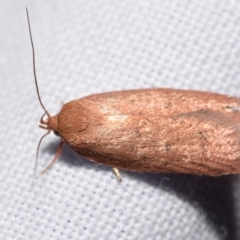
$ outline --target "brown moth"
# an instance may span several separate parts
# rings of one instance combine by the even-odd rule
[[[50,168],[60,154],[64,143],[68,144],[72,149],[81,155],[98,163],[110,165],[120,179],[118,169],[123,169],[140,172],[181,173],[216,176],[228,174],[240,173],[240,99],[214,93],[186,90],[164,89],[147,89],[112,92],[92,95],[65,103],[57,115],[51,116],[44,107],[40,98],[37,83],[35,67],[35,57],[30,25],[28,16],[28,21],[33,54],[34,76],[39,100],[47,116],[45,121],[42,116],[39,127],[46,129],[47,133],[40,140],[38,149],[43,138],[52,131],[61,137],[61,142],[55,157],[45,171]]]

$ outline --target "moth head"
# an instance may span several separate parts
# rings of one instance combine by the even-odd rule
[[[41,118],[40,121],[39,127],[48,131],[47,134],[49,134],[52,130],[53,132],[56,136],[60,136],[58,129],[58,126],[57,115],[53,116],[51,116],[47,113],[49,112],[45,112]],[[44,119],[45,115],[48,115],[48,118],[46,120]]]
[[[39,127],[48,131],[40,138],[37,149],[37,157],[38,159],[38,154],[41,143],[44,137],[46,137],[52,131],[56,136],[60,136],[58,129],[57,119],[57,115],[53,116],[49,116],[51,115],[46,111],[45,112],[42,116],[40,120],[40,122]],[[45,120],[44,118],[47,114],[47,118]]]

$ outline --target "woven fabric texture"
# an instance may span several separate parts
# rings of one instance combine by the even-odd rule
[[[32,188],[31,184],[37,144],[44,131],[38,128],[38,122],[43,112],[36,95],[32,67],[32,56],[25,10],[26,5],[29,11],[36,54],[36,63],[39,87],[43,103],[52,115],[58,112],[62,103],[91,94],[116,90],[161,87],[202,90],[240,96],[240,1],[215,0],[178,0],[174,1],[160,0],[98,0],[8,1],[0,0],[0,20],[1,24],[0,45],[1,50],[0,59],[0,124],[1,128],[0,141],[0,239],[9,240],[43,239],[144,240],[235,240],[240,239],[239,203],[240,197],[239,180],[237,176],[228,176],[215,178],[175,174],[144,174],[121,171],[123,182],[119,183],[111,168],[93,163],[79,156],[66,146],[57,163],[44,175],[38,174],[53,158],[60,140],[52,134],[44,139],[40,151],[37,175]]]

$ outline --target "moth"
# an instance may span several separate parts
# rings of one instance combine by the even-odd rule
[[[40,121],[40,127],[48,131],[40,140],[37,152],[43,138],[52,131],[60,137],[61,141],[55,156],[44,172],[51,167],[61,153],[64,144],[68,145],[79,154],[98,163],[105,164],[113,168],[119,179],[121,179],[118,169],[122,169],[140,172],[173,173],[179,173],[216,176],[240,173],[240,98],[213,93],[197,91],[169,89],[163,88],[120,91],[97,94],[74,100],[63,105],[59,113],[53,116],[48,113],[41,100],[38,88],[35,65],[35,55],[29,19],[27,10],[28,23],[33,55],[33,68],[36,87],[39,101],[45,113]]]

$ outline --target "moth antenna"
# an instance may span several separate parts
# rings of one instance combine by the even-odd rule
[[[50,115],[43,104],[40,96],[38,84],[37,79],[36,71],[35,56],[35,51],[34,47],[32,34],[31,30],[30,21],[29,15],[27,7],[26,6],[26,10],[28,25],[30,38],[32,50],[33,66],[33,70],[35,83],[38,99],[44,111],[45,112],[43,116],[44,116],[46,113],[49,118],[50,116]],[[33,176],[32,185],[33,187],[33,183],[36,176],[36,173],[38,162],[39,149],[42,141],[44,137],[50,133],[50,131],[48,128],[48,132],[41,137],[38,144],[36,154],[36,159],[35,163]],[[42,118],[43,118],[42,116],[41,120],[42,122]]]
[[[27,7],[26,6],[26,11],[28,24],[29,32],[31,43],[32,49],[33,65],[33,71],[34,75],[35,83],[37,94],[40,104],[47,115],[49,118],[50,116],[50,115],[43,104],[40,96],[39,89],[37,81],[36,69],[35,62],[35,51],[34,47],[32,34],[31,30],[30,21],[29,15]]]
[[[42,141],[44,137],[50,133],[50,130],[48,130],[48,132],[43,135],[40,139],[38,143],[36,154],[36,159],[34,167],[34,171],[33,176],[32,184],[33,186],[33,182],[36,177],[36,173],[38,162],[38,158],[40,146]]]

